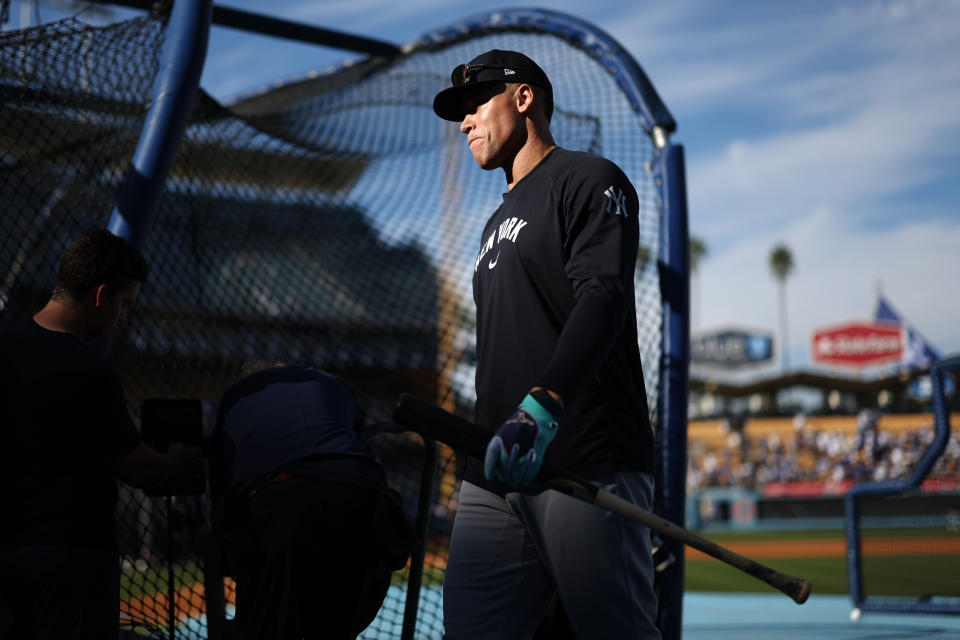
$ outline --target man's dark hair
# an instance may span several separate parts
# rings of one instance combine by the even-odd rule
[[[94,286],[105,284],[114,289],[121,289],[145,281],[148,269],[146,261],[140,253],[123,239],[104,229],[95,229],[86,232],[68,246],[61,259],[57,281],[52,295],[53,299],[78,301],[83,299]]]
[[[541,87],[533,85],[536,95],[542,102],[542,108],[548,124],[551,122],[554,108],[552,91],[548,91]]]

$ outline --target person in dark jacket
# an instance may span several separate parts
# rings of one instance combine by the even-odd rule
[[[308,366],[284,366],[256,372],[232,384],[220,399],[208,448],[215,528],[222,536],[237,579],[237,624],[246,640],[289,640],[329,638],[354,638],[373,621],[388,591],[392,572],[405,566],[414,537],[399,504],[399,496],[388,487],[385,471],[359,436],[364,416],[351,389],[338,377]]]

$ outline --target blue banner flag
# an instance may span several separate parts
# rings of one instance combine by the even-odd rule
[[[906,338],[902,365],[907,368],[925,368],[931,366],[940,359],[940,355],[921,335],[916,329],[906,322],[902,318],[887,300],[881,295],[878,300],[875,316],[875,321],[896,323],[902,327]]]

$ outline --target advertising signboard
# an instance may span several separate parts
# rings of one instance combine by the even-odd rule
[[[814,332],[812,340],[812,359],[816,362],[860,367],[885,363],[899,360],[903,357],[904,343],[903,331],[900,325],[889,323],[852,322],[847,324],[818,330]]]
[[[773,357],[773,340],[771,335],[761,332],[736,329],[729,329],[691,336],[691,359],[694,364],[718,366],[733,368],[748,365],[753,365],[771,361]]]

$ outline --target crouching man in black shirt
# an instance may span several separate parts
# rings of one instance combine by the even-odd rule
[[[404,568],[413,544],[413,534],[400,507],[398,493],[388,488],[385,470],[361,439],[364,415],[351,389],[337,376],[306,366],[282,366],[255,372],[232,384],[220,399],[209,444],[211,494],[214,501],[214,527],[224,541],[231,571],[237,578],[237,624],[246,640],[354,639],[375,619],[389,588],[392,572]]]

